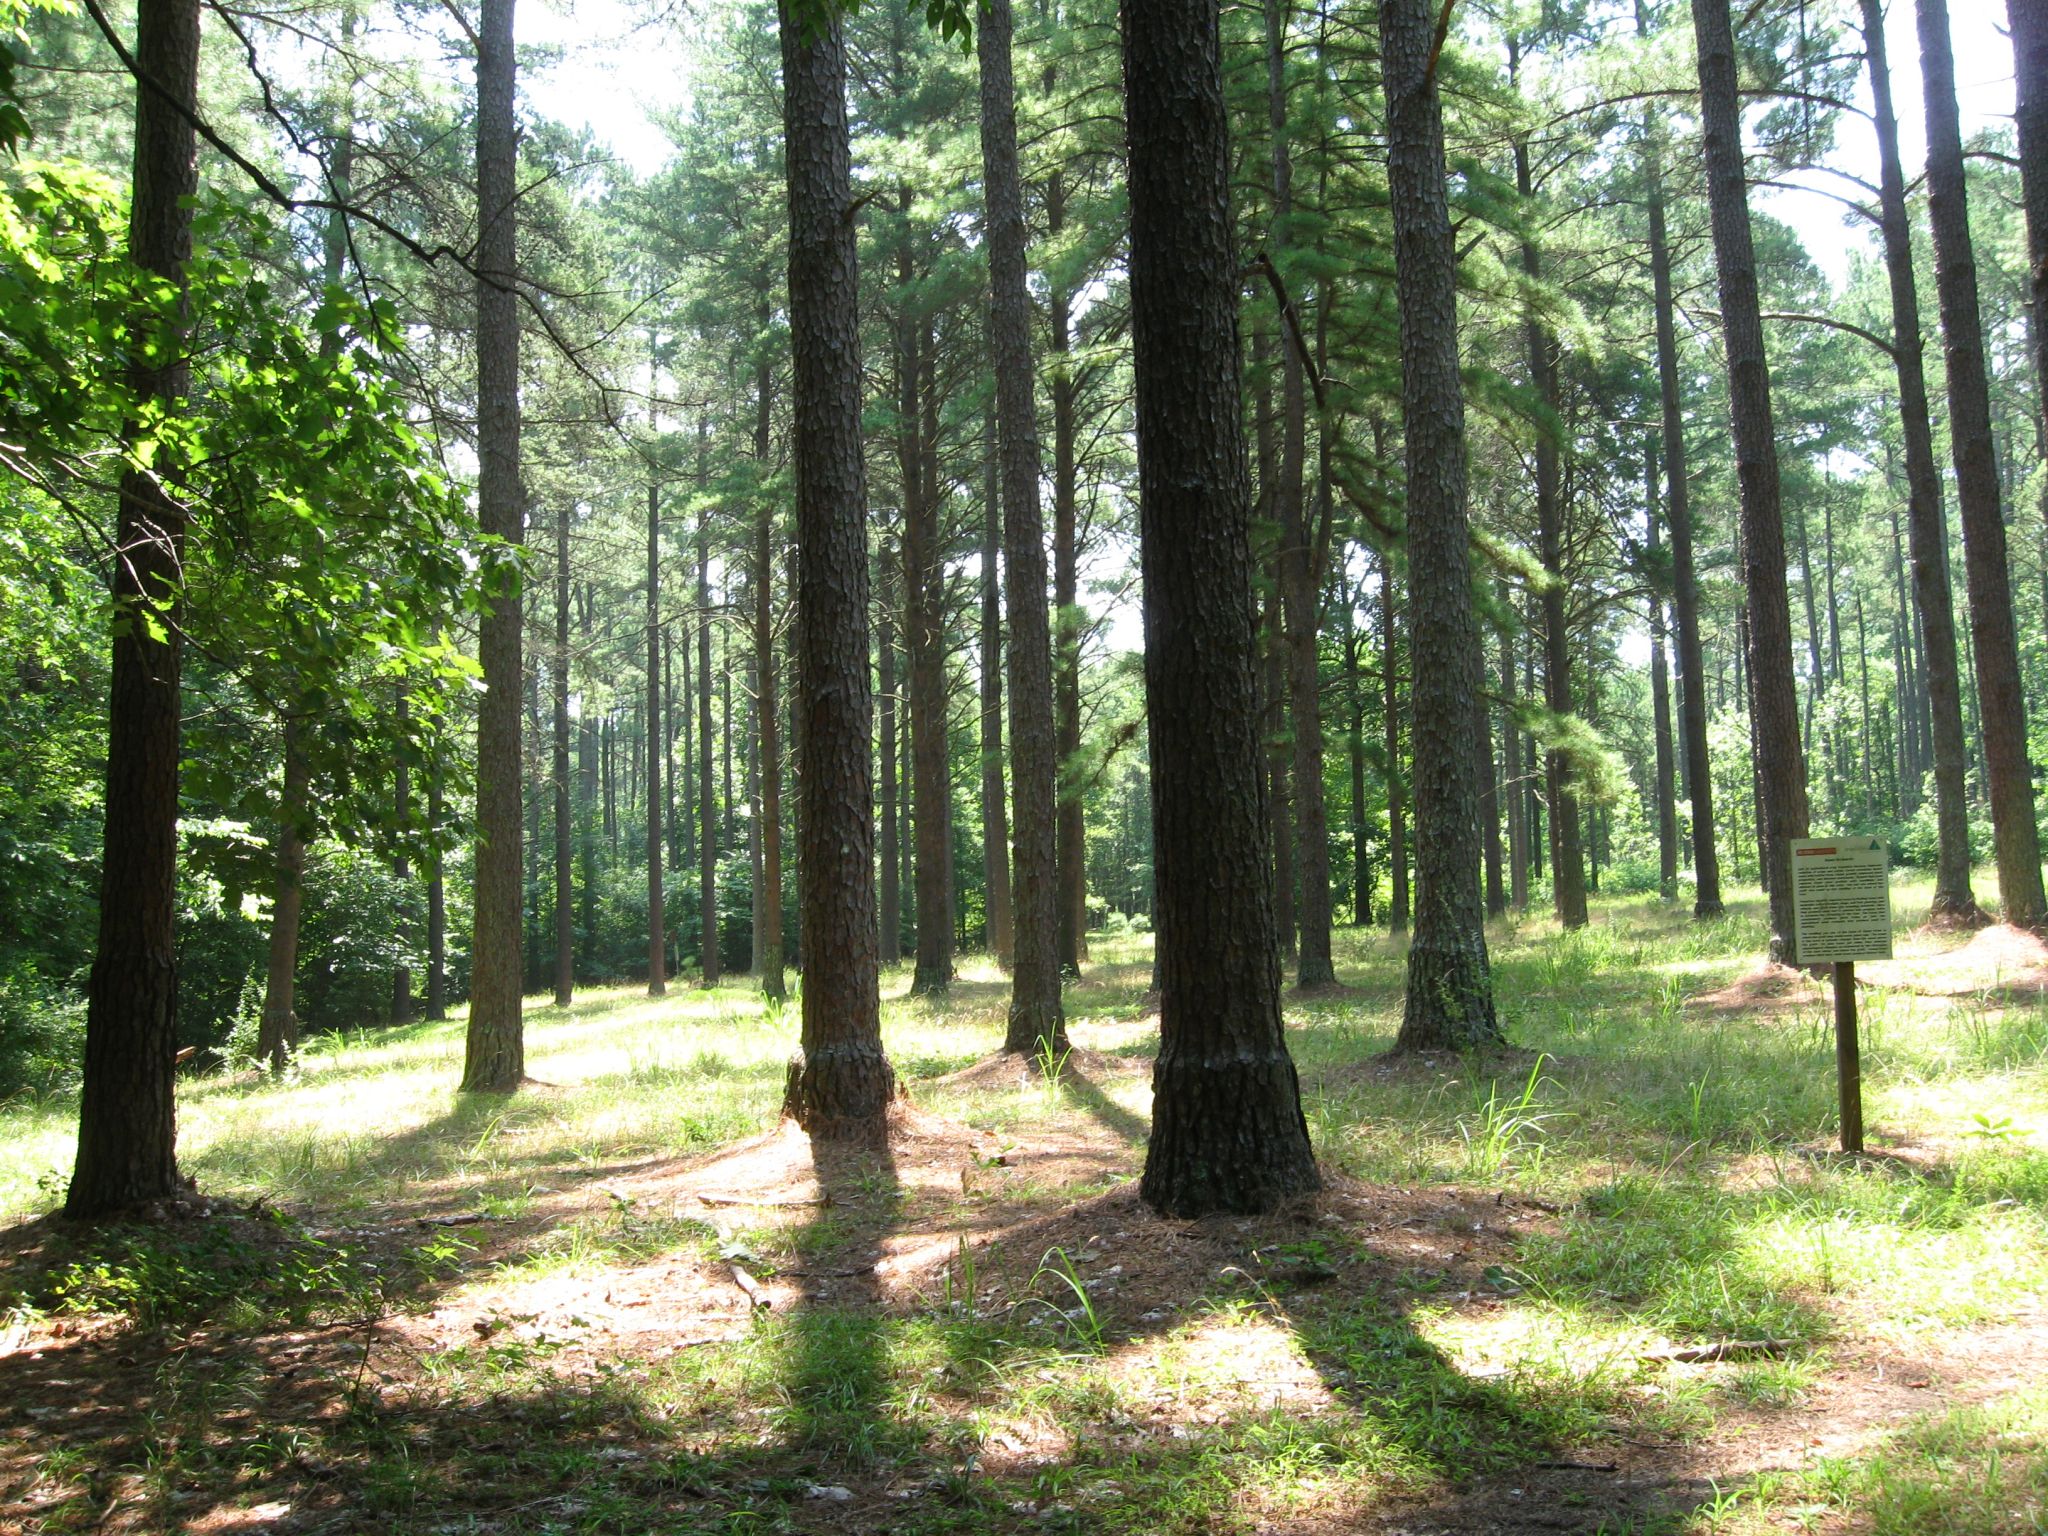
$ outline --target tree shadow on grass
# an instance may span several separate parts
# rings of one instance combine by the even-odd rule
[[[819,1149],[813,1164],[821,1198],[795,1234],[801,1291],[731,1336],[572,1364],[542,1339],[490,1334],[452,1355],[376,1360],[313,1327],[236,1340],[209,1329],[170,1339],[145,1358],[83,1360],[0,1358],[0,1401],[41,1408],[1,1430],[16,1450],[0,1517],[55,1531],[102,1520],[143,1530],[246,1525],[305,1533],[467,1531],[1132,1532],[1264,1529],[1500,1531],[1616,1529],[1707,1498],[1652,1456],[1616,1478],[1605,1446],[1577,1466],[1570,1448],[1595,1432],[1601,1404],[1556,1381],[1470,1377],[1417,1331],[1412,1308],[1436,1294],[1422,1262],[1358,1245],[1326,1217],[1371,1227],[1361,1209],[1322,1198],[1270,1219],[1169,1222],[1144,1211],[1129,1188],[1014,1224],[989,1245],[912,1276],[878,1266],[886,1241],[913,1216],[893,1157]]]
[[[1465,1209],[1431,1212],[1342,1188],[1271,1218],[1172,1223],[1145,1211],[1129,1187],[1058,1209],[951,1207],[933,1185],[912,1198],[896,1156],[813,1149],[818,1198],[791,1233],[779,1304],[733,1333],[574,1356],[534,1331],[483,1327],[460,1348],[411,1355],[373,1328],[279,1322],[239,1335],[213,1324],[145,1338],[129,1329],[0,1358],[0,1403],[18,1404],[0,1431],[0,1518],[27,1528],[249,1526],[306,1533],[468,1531],[1130,1532],[1229,1529],[1512,1531],[1646,1528],[1711,1496],[1674,1446],[1620,1450],[1601,1430],[1616,1404],[1607,1388],[1550,1374],[1470,1375],[1423,1334],[1416,1310],[1443,1306]],[[1143,1142],[1145,1122],[1071,1069],[1061,1087],[1126,1146]],[[960,1241],[949,1261],[909,1271],[877,1261],[908,1226]],[[413,1134],[431,1139],[479,1133],[483,1109],[463,1104]],[[444,1282],[427,1280],[413,1299],[432,1305]]]
[[[886,1411],[888,1361],[882,1286],[877,1273],[886,1236],[897,1226],[905,1194],[891,1149],[838,1146],[811,1141],[810,1156],[821,1200],[808,1243],[800,1232],[794,1246],[820,1274],[807,1279],[797,1305],[775,1316],[757,1312],[757,1329],[765,1324],[769,1356],[788,1406],[781,1426],[784,1443],[802,1455],[825,1502],[838,1502],[829,1474],[847,1466],[868,1475],[893,1449]],[[835,1218],[828,1229],[822,1219],[829,1209]]]
[[[1059,1074],[1058,1084],[1061,1091],[1113,1135],[1132,1147],[1143,1147],[1149,1138],[1150,1127],[1147,1120],[1110,1097],[1100,1084],[1070,1062]]]

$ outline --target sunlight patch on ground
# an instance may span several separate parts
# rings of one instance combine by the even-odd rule
[[[1337,1400],[1307,1355],[1294,1331],[1258,1313],[1235,1311],[1189,1322],[1171,1333],[1138,1337],[1116,1351],[1109,1362],[1110,1373],[1143,1411],[1179,1415],[1184,1422],[1203,1423],[1283,1406],[1294,1412],[1323,1413],[1337,1408]]]
[[[1591,1315],[1578,1308],[1543,1305],[1495,1304],[1469,1308],[1427,1310],[1414,1317],[1418,1334],[1443,1351],[1462,1374],[1482,1379],[1530,1373],[1588,1381],[1602,1377],[1628,1378],[1637,1372],[1637,1356],[1660,1343],[1651,1330]]]

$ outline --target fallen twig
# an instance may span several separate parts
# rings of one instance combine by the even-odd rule
[[[728,1261],[728,1265],[735,1284],[749,1299],[756,1311],[772,1308],[772,1299],[756,1279],[737,1262]]]
[[[1747,1340],[1725,1340],[1705,1345],[1649,1351],[1640,1354],[1637,1358],[1644,1361],[1674,1363],[1705,1363],[1752,1356],[1775,1357],[1790,1349],[1797,1342],[1789,1339],[1764,1338]]]
[[[829,1195],[813,1198],[756,1198],[699,1193],[693,1196],[699,1203],[712,1206],[751,1207],[823,1207],[834,1203]]]
[[[737,1342],[747,1337],[744,1333],[729,1332],[679,1340],[670,1345],[671,1353],[710,1345]]]

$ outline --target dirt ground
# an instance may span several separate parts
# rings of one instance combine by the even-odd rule
[[[900,1314],[947,1305],[1064,1327],[1089,1308],[1113,1368],[1142,1403],[1113,1433],[1136,1454],[1249,1410],[1326,1411],[1355,1385],[1340,1361],[1294,1346],[1336,1313],[1374,1306],[1397,1318],[1422,1279],[1454,1315],[1480,1317],[1504,1306],[1519,1245],[1560,1221],[1557,1208],[1507,1193],[1384,1187],[1341,1181],[1265,1219],[1165,1220],[1137,1201],[1132,1150],[1107,1116],[1068,1113],[1057,1130],[1005,1142],[904,1104],[887,1153],[819,1155],[788,1125],[701,1159],[645,1164],[542,1196],[514,1220],[474,1221],[428,1204],[324,1235],[397,1256],[443,1223],[474,1245],[463,1275],[422,1309],[335,1327],[147,1338],[112,1317],[47,1320],[0,1337],[0,1531],[56,1530],[335,1533],[389,1528],[357,1503],[356,1468],[328,1458],[322,1433],[368,1397],[386,1419],[433,1443],[435,1359],[457,1344],[544,1341],[561,1391],[579,1393],[704,1345],[744,1338],[758,1311],[787,1314],[826,1304]],[[1607,1437],[1428,1498],[1355,1497],[1338,1488],[1310,1514],[1255,1520],[1252,1530],[1306,1536],[1344,1531],[1416,1536],[1632,1529],[1693,1509],[1753,1473],[1854,1451],[1916,1413],[1990,1396],[2030,1379],[2048,1347],[2048,1319],[2035,1312],[1909,1347],[1838,1350],[1794,1406],[1723,1410],[1698,1440]],[[798,1238],[799,1263],[765,1264],[735,1239],[710,1258],[683,1244],[643,1261],[610,1261],[517,1278],[494,1277],[493,1265],[554,1226],[607,1213],[622,1221],[699,1223],[717,1233]],[[206,1412],[231,1425],[269,1426],[279,1454],[228,1485],[142,1497],[151,1452],[167,1435],[169,1384],[212,1381]],[[798,1529],[887,1532],[930,1486],[847,1481],[838,1494],[798,1513]],[[1000,1413],[976,1457],[980,1476],[1017,1482],[1074,1451],[1055,1425]],[[1162,1342],[1222,1289],[1271,1328],[1233,1329],[1205,1360],[1203,1334],[1177,1346],[1199,1392],[1177,1391],[1157,1369]],[[536,1433],[531,1399],[473,1401],[460,1431],[470,1442]],[[663,1454],[664,1441],[622,1421],[601,1454],[622,1467]],[[443,1530],[543,1530],[528,1510],[470,1509]],[[1068,1092],[1099,1097],[1129,1061],[1075,1057]],[[27,1266],[60,1229],[47,1222],[11,1232],[5,1264]],[[89,1495],[45,1470],[59,1446],[91,1465]],[[1462,1359],[1444,1367],[1481,1382],[1504,1369]],[[968,1070],[993,1082],[1017,1069],[999,1058]],[[1682,1376],[1730,1368],[1704,1361],[1667,1367]],[[266,1224],[220,1211],[192,1219]],[[1048,1278],[1053,1253],[1070,1279]]]

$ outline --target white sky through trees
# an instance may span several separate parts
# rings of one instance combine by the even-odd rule
[[[522,76],[522,96],[537,113],[588,131],[639,177],[658,171],[672,149],[658,121],[688,112],[697,60],[694,38],[718,11],[718,0],[694,4],[686,0],[568,0],[522,6],[520,41],[554,55]],[[1964,137],[2010,126],[2014,105],[2013,63],[2003,0],[1950,0],[1949,9]],[[1820,169],[1792,178],[1819,191],[1754,188],[1754,206],[1792,227],[1833,290],[1843,288],[1854,252],[1880,259],[1876,229],[1821,192],[1858,197],[1857,187]],[[1888,0],[1887,32],[1902,156],[1909,182],[1918,177],[1925,158],[1925,127],[1913,0]],[[1838,120],[1829,166],[1873,185],[1879,179],[1875,133],[1867,117],[1844,113]],[[1136,649],[1143,643],[1135,591],[1107,612],[1106,642],[1110,650]],[[1649,634],[1644,630],[1622,637],[1623,660],[1646,666]],[[1866,76],[1858,71],[1852,100],[1866,113],[1872,103]],[[1670,24],[1685,25],[1682,11]]]
[[[718,7],[671,0],[642,5],[623,0],[573,0],[522,7],[521,43],[560,51],[557,60],[524,76],[521,90],[536,111],[561,122],[584,126],[638,175],[650,174],[666,160],[671,148],[655,119],[688,110],[695,57],[690,37]],[[2013,107],[2013,64],[2003,0],[1949,0],[1964,137],[2010,124]],[[1816,263],[1838,290],[1845,279],[1853,250],[1877,253],[1874,231],[1825,196],[1759,188],[1755,205],[1795,228]],[[1913,0],[1889,0],[1886,25],[1903,159],[1909,180],[1918,176],[1926,145]],[[1875,133],[1866,117],[1842,116],[1830,165],[1874,185],[1877,179]],[[1855,195],[1853,186],[1814,170],[1798,178],[1814,188]],[[1859,72],[1853,99],[1867,112],[1871,101],[1866,79]]]

